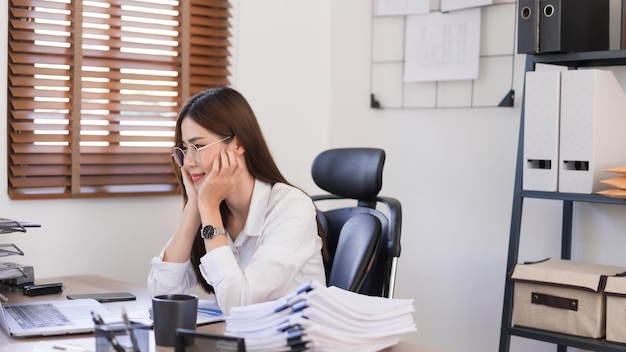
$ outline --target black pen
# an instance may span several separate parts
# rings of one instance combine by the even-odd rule
[[[120,345],[113,332],[111,331],[105,331],[107,340],[108,340],[117,352],[125,352],[125,349]],[[96,325],[101,325],[105,327],[106,329],[106,325],[101,316],[96,313],[92,311],[91,313],[93,320]]]

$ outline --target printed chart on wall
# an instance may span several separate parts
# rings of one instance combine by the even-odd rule
[[[455,108],[492,107],[512,107],[514,102],[513,88],[516,16],[516,0],[373,0],[371,74],[371,107],[383,109]]]

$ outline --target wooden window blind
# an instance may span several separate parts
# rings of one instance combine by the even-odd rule
[[[170,194],[179,192],[171,161],[175,120],[182,103],[192,95],[209,87],[228,85],[230,7],[227,0],[9,0],[8,43],[8,188],[11,199],[26,199],[155,195]]]

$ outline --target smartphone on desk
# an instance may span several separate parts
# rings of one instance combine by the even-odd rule
[[[104,293],[95,293],[73,294],[68,294],[66,299],[94,299],[100,302],[106,302],[127,301],[136,300],[136,296],[129,292],[108,292]]]

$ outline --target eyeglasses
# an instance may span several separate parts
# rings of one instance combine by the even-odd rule
[[[199,165],[201,161],[200,153],[199,152],[204,149],[224,141],[232,137],[233,136],[227,136],[215,142],[199,147],[193,144],[185,150],[178,147],[174,147],[172,151],[172,156],[175,162],[181,167],[183,167],[186,157],[188,157],[193,161],[195,165]]]

